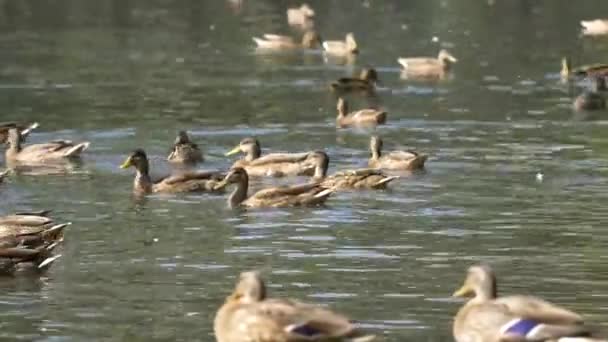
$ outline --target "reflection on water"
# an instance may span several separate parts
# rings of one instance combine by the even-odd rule
[[[39,121],[42,126],[27,139],[29,144],[61,138],[92,143],[81,164],[60,175],[14,175],[1,185],[0,212],[52,208],[55,216],[74,223],[67,231],[61,259],[44,279],[17,278],[0,280],[1,338],[29,340],[212,340],[212,316],[240,271],[255,268],[265,271],[272,292],[332,305],[392,340],[449,341],[451,318],[460,303],[450,298],[468,265],[481,259],[494,264],[505,292],[537,293],[581,312],[600,325],[605,317],[608,274],[602,257],[608,237],[604,230],[608,151],[602,110],[582,118],[570,108],[582,85],[559,82],[559,58],[568,54],[576,65],[608,59],[608,40],[579,37],[578,20],[608,13],[608,2],[591,0],[574,7],[570,1],[392,1],[376,2],[310,1],[316,12],[316,28],[326,39],[354,31],[362,52],[352,61],[330,61],[320,52],[261,54],[255,51],[251,37],[270,32],[300,36],[285,23],[285,9],[297,2],[247,1],[107,1],[0,1],[0,25],[3,53],[0,58],[1,121]],[[374,130],[396,149],[411,148],[430,155],[426,172],[405,175],[387,191],[339,193],[318,209],[301,208],[236,211],[226,208],[226,197],[209,195],[153,196],[137,202],[131,197],[132,173],[119,170],[120,163],[134,148],[144,148],[150,157],[154,176],[171,171],[165,159],[177,131],[187,129],[205,153],[204,169],[226,169],[234,161],[222,155],[245,136],[257,136],[266,152],[326,149],[331,159],[330,172],[366,165],[370,130],[335,130],[336,96],[328,91],[328,82],[354,73],[367,65],[378,69],[382,82],[374,98],[348,95],[352,108],[380,107],[389,111],[387,125]],[[434,55],[444,47],[460,59],[447,79],[433,81],[402,79],[397,57]],[[254,184],[252,192],[266,185],[302,182],[304,177],[273,179]]]

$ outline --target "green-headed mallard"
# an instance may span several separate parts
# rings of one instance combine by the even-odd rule
[[[336,122],[337,126],[342,128],[356,126],[375,126],[379,124],[385,124],[388,112],[370,108],[355,111],[351,113],[348,112],[348,104],[345,99],[339,97],[337,104],[337,115]]]
[[[136,194],[159,193],[205,192],[215,192],[214,186],[223,178],[217,171],[198,171],[186,172],[175,175],[168,176],[155,181],[152,180],[149,174],[149,162],[146,153],[141,149],[136,149],[123,163],[120,167],[124,169],[131,167],[136,168],[133,190]]]
[[[58,259],[62,255],[53,255],[52,252],[59,244],[59,242],[46,242],[38,246],[27,246],[20,243],[19,238],[11,237],[0,238],[0,275],[12,275],[17,271],[27,270],[34,271],[38,273],[43,272],[49,268],[52,263]]]
[[[367,165],[372,168],[392,170],[412,170],[423,169],[427,159],[427,155],[422,155],[414,151],[393,151],[386,154],[382,154],[383,141],[380,137],[373,135],[370,140],[370,146],[371,156]]]
[[[33,124],[25,125],[19,124],[15,122],[2,122],[0,125],[0,144],[6,143],[8,136],[9,129],[14,128],[18,128],[23,140],[35,129],[40,125],[36,122],[32,123]]]
[[[452,64],[457,62],[457,59],[447,51],[442,49],[439,53],[437,58],[427,57],[399,58],[398,63],[403,67],[403,71],[408,77],[417,78],[442,78],[450,69]]]
[[[561,62],[562,66],[560,73],[563,80],[566,80],[570,77],[601,76],[606,77],[608,76],[608,64],[603,64],[599,63],[579,66],[577,67],[572,67],[571,64],[570,59],[566,57],[563,57]]]
[[[277,342],[332,341],[337,342],[342,341],[361,342],[374,340],[374,336],[366,333],[352,324],[347,317],[341,315],[319,306],[303,303],[293,299],[267,298],[266,287],[258,272],[244,272],[240,276],[234,290],[217,312],[214,321],[214,329],[216,340],[220,342]]]
[[[378,77],[377,71],[373,68],[363,68],[361,71],[360,76],[357,78],[346,77],[340,78],[330,84],[330,89],[337,92],[345,92],[356,91],[373,92],[377,83],[379,82]]]
[[[197,144],[191,141],[186,131],[179,131],[174,143],[172,150],[167,159],[169,162],[183,164],[194,164],[204,161],[203,155]]]
[[[314,49],[320,46],[321,38],[318,33],[311,31],[304,32],[301,43],[296,41],[291,37],[273,34],[264,34],[263,38],[257,37],[252,38],[256,44],[258,49],[271,50],[282,50],[305,49]]]
[[[345,38],[345,41],[324,41],[322,45],[324,50],[328,54],[332,55],[343,56],[352,54],[356,54],[359,52],[357,43],[353,33],[348,33]]]
[[[249,176],[267,176],[278,177],[300,175],[312,175],[315,169],[311,167],[305,162],[308,156],[308,152],[300,153],[274,153],[261,156],[261,149],[259,141],[254,138],[251,137],[241,140],[237,146],[225,154],[227,157],[241,152],[245,154],[244,158],[236,161],[232,166],[233,168],[238,167],[245,168]]]
[[[239,206],[255,208],[260,207],[276,207],[299,206],[312,206],[322,204],[334,191],[316,183],[312,183],[290,186],[271,187],[260,190],[248,197],[249,178],[247,172],[244,168],[237,167],[230,170],[222,182],[216,185],[215,189],[222,189],[231,183],[236,186],[235,190],[230,194],[228,201],[230,207],[235,208]]]
[[[17,128],[10,128],[8,132],[7,144],[8,146],[5,153],[5,157],[7,161],[23,163],[41,163],[69,159],[79,158],[81,153],[89,147],[89,142],[84,142],[76,144],[65,140],[58,140],[46,143],[29,145],[24,147],[22,145],[22,136]]]
[[[294,26],[309,26],[312,21],[312,19],[315,15],[315,11],[307,4],[305,3],[300,6],[294,8],[290,8],[286,10],[288,24]]]
[[[592,80],[591,88],[583,91],[575,100],[573,104],[574,109],[578,111],[588,111],[606,109],[606,100],[603,94],[599,93],[606,90],[606,84],[604,76],[593,76],[591,82]]]
[[[324,151],[315,151],[310,154],[309,160],[311,164],[315,166],[315,173],[311,179],[326,188],[330,188],[338,190],[343,189],[385,189],[392,180],[400,178],[396,176],[387,176],[378,169],[361,169],[341,171],[329,176],[327,174],[329,163],[329,157]]]
[[[466,279],[462,287],[454,293],[455,297],[473,296],[458,312],[453,323],[453,334],[456,342],[471,342],[536,341],[540,342],[575,341],[579,342],[592,341],[599,341],[587,337],[591,331],[584,325],[582,317],[576,313],[535,297],[522,295],[498,297],[496,279],[492,269],[486,265],[476,265],[469,268]],[[581,337],[581,339],[563,339],[567,337]]]
[[[52,218],[48,217],[49,211],[41,211],[43,212],[23,213],[19,213],[0,217],[0,238],[15,238],[19,244],[36,247],[40,246],[45,243],[61,242],[63,238],[63,230],[72,223],[63,223],[57,224]]]
[[[582,32],[585,35],[603,35],[608,34],[608,19],[596,19],[594,20],[584,20],[580,22],[583,29]]]

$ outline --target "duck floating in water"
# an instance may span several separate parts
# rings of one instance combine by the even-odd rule
[[[167,158],[168,162],[179,164],[187,164],[191,165],[204,161],[204,158],[202,152],[199,148],[198,145],[192,142],[186,131],[179,131],[170,154]]]
[[[353,33],[347,33],[344,41],[324,41],[322,45],[325,52],[330,55],[341,56],[345,56],[349,55],[358,54],[359,51],[358,46]]]
[[[428,57],[417,57],[399,58],[398,62],[403,68],[402,75],[408,78],[424,78],[443,79],[450,70],[452,65],[458,61],[455,57],[450,54],[447,50],[442,49],[436,58]]]
[[[348,104],[346,100],[342,98],[339,98],[337,104],[337,114],[336,123],[339,128],[352,127],[372,127],[377,125],[386,123],[387,115],[386,111],[369,108],[359,110],[349,113]]]
[[[574,109],[578,111],[589,111],[605,109],[606,107],[606,100],[604,96],[601,92],[606,90],[606,84],[605,77],[601,76],[595,76],[591,78],[592,83],[591,88],[583,91],[575,100],[573,104]]]
[[[372,168],[391,170],[405,170],[409,171],[423,169],[427,159],[427,155],[422,155],[414,151],[394,151],[384,154],[382,153],[383,141],[379,136],[373,135],[370,140],[370,146],[371,156],[368,162],[368,166]]]
[[[376,84],[378,84],[379,80],[377,71],[373,68],[363,68],[360,73],[359,77],[342,77],[335,81],[330,84],[330,89],[335,92],[344,93],[354,91],[359,91],[371,93],[375,91]]]
[[[596,19],[594,20],[584,20],[580,22],[583,29],[582,32],[585,35],[603,35],[608,34],[608,19]]]
[[[263,37],[253,37],[252,39],[256,44],[258,49],[263,50],[276,51],[280,51],[302,49],[315,49],[319,47],[321,43],[321,38],[319,34],[313,31],[306,31],[303,36],[301,42],[298,42],[291,37],[282,35],[270,34],[264,34]]]

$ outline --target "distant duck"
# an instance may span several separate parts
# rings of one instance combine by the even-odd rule
[[[377,83],[379,83],[378,75],[377,71],[373,68],[363,68],[361,71],[360,76],[356,78],[348,77],[342,77],[335,81],[330,84],[330,89],[336,92],[345,92],[356,91],[373,92],[375,89]]]
[[[603,35],[608,34],[608,19],[597,19],[593,20],[589,20],[585,21],[585,20],[581,21],[580,23],[583,28],[582,34],[587,35]]]
[[[176,138],[171,152],[167,158],[169,162],[180,164],[195,164],[199,162],[203,162],[204,158],[202,153],[197,144],[191,141],[186,131],[180,131]]]
[[[298,26],[306,26],[310,25],[312,19],[315,15],[315,12],[308,4],[304,3],[300,7],[290,8],[286,11],[287,15],[287,20],[289,25]]]
[[[326,53],[332,55],[340,56],[344,56],[353,54],[357,54],[359,52],[357,43],[353,33],[348,33],[346,36],[344,41],[323,41],[323,48]]]
[[[578,111],[589,111],[605,109],[606,107],[606,98],[599,92],[607,90],[606,85],[605,77],[600,76],[596,76],[592,78],[592,83],[591,88],[583,91],[575,100],[573,104],[574,109]]]
[[[603,76],[608,76],[608,64],[597,63],[595,64],[584,65],[576,67],[572,67],[570,59],[564,56],[561,61],[561,69],[560,74],[563,80],[567,80],[571,77]]]
[[[458,60],[446,50],[441,50],[436,58],[428,57],[422,57],[400,58],[399,57],[398,62],[403,68],[403,73],[409,77],[416,78],[442,78],[451,68],[452,64],[456,63]]]
[[[337,104],[337,115],[336,122],[337,126],[343,128],[357,126],[374,126],[385,123],[387,118],[387,112],[382,110],[372,109],[373,108],[359,110],[349,113],[348,105],[346,100],[342,98],[339,98]]]
[[[270,34],[264,34],[262,38],[258,37],[253,37],[252,39],[256,44],[258,49],[265,50],[284,50],[307,49],[315,49],[319,47],[322,41],[320,35],[313,31],[306,31],[303,36],[301,42],[297,42],[291,37],[282,35]]]
[[[8,147],[6,150],[5,155],[7,161],[23,163],[42,163],[62,160],[79,158],[82,152],[86,150],[89,146],[89,142],[74,143],[66,140],[57,140],[46,143],[22,146],[23,137],[17,128],[9,128],[7,141]]]
[[[389,170],[406,170],[410,171],[414,170],[423,169],[427,159],[427,155],[422,155],[414,151],[394,151],[384,154],[382,152],[383,141],[380,137],[373,135],[370,140],[370,146],[371,156],[368,163],[368,167]]]

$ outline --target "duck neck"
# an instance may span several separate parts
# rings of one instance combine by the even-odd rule
[[[139,165],[136,169],[136,174],[134,182],[134,190],[137,192],[149,193],[152,192],[152,187],[153,183],[149,175],[149,165],[146,163],[142,165]]]
[[[380,158],[381,156],[381,152],[378,146],[372,146],[370,150],[371,152],[371,159],[376,160]]]
[[[497,292],[496,283],[494,282],[487,282],[489,283],[482,284],[482,286],[475,291],[475,297],[471,300],[476,303],[481,303],[496,299],[497,297]]]
[[[248,195],[248,178],[244,177],[237,183],[236,182],[236,187],[229,197],[228,202],[229,206],[232,208],[238,207],[243,201],[245,201]]]
[[[247,154],[246,155],[245,160],[250,162],[261,157],[261,152],[260,148],[256,146],[249,150]]]
[[[321,180],[325,178],[327,173],[327,166],[324,164],[318,164],[320,165],[316,165],[315,168],[313,176],[313,180]]]

